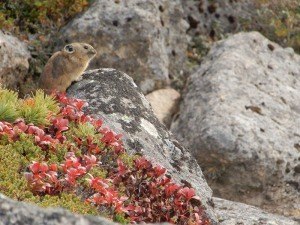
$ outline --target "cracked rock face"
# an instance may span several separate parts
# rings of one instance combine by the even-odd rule
[[[68,90],[68,96],[79,98],[87,101],[89,105],[86,109],[87,112],[97,117],[103,119],[104,123],[114,131],[123,134],[123,141],[129,153],[140,153],[144,155],[155,164],[159,164],[167,168],[168,172],[174,179],[179,184],[191,185],[199,195],[209,217],[215,222],[215,217],[212,208],[211,195],[211,191],[203,177],[201,170],[196,161],[187,150],[182,147],[170,134],[154,115],[147,100],[129,76],[123,73],[113,69],[99,69],[95,70],[87,71],[80,82],[74,84]]]
[[[255,205],[260,206],[270,211],[300,218],[300,106],[300,57],[290,48],[283,49],[278,45],[270,41],[257,32],[237,34],[215,44],[205,59],[197,72],[190,77],[184,99],[181,105],[179,118],[172,124],[171,129],[197,159],[203,170],[215,194],[220,197]]]
[[[23,81],[23,79],[27,73],[29,68],[29,64],[30,54],[25,43],[21,42],[20,40],[13,36],[0,30],[0,84],[1,84],[10,89],[17,90],[19,86]]]
[[[60,47],[66,43],[73,42],[86,42],[94,46],[98,53],[91,63],[90,68],[112,67],[130,74],[144,93],[148,93],[154,90],[166,86],[174,78],[175,80],[182,76],[185,70],[187,42],[186,30],[188,25],[183,18],[183,11],[180,0],[158,0],[154,1],[142,0],[118,1],[96,0],[87,11],[73,20],[61,30],[61,40]]]

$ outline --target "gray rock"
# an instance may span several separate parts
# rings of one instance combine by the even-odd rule
[[[273,214],[267,213],[258,208],[244,204],[230,201],[218,198],[213,198],[215,203],[215,211],[219,220],[220,225],[299,225],[300,221],[296,221],[289,218]]]
[[[61,40],[60,47],[66,43],[75,41],[86,42],[94,46],[98,53],[89,68],[112,67],[130,74],[145,94],[155,89],[166,86],[170,81],[169,77],[176,79],[183,75],[185,65],[187,44],[186,30],[188,26],[186,22],[183,18],[183,11],[180,0],[169,1],[163,0],[150,1],[145,0],[116,1],[96,0],[85,13],[71,21],[68,25],[61,30]]]
[[[123,139],[126,149],[131,153],[140,153],[144,155],[153,162],[161,165],[165,167],[176,182],[192,186],[200,197],[203,204],[209,217],[215,222],[215,218],[212,207],[211,196],[211,191],[203,177],[201,170],[195,159],[191,157],[190,153],[179,144],[170,134],[154,115],[147,100],[129,76],[123,73],[113,69],[99,69],[86,72],[80,82],[76,83],[68,89],[68,95],[74,97],[82,99],[88,102],[87,112],[99,118],[102,118],[105,124],[115,132],[123,134]]]
[[[66,210],[59,208],[51,208],[43,209],[45,208],[40,208],[31,204],[20,202],[14,201],[0,194],[0,225],[117,225],[117,223],[114,223],[106,219],[101,217],[87,216],[73,214]],[[159,225],[167,225],[167,223],[160,223]]]
[[[249,0],[241,0],[237,1],[227,0],[181,0],[184,10],[185,18],[188,22],[190,26],[188,30],[188,34],[197,37],[197,35],[202,34],[207,35],[214,39],[222,37],[227,33],[231,33],[236,32],[241,30],[241,23],[246,20],[250,20],[256,12],[254,9],[253,1]]]
[[[20,40],[13,36],[8,33],[4,32],[0,30],[0,84],[1,84],[8,88],[16,90],[20,85],[23,81],[23,79],[27,73],[29,68],[29,64],[30,54],[25,43],[20,41]]]
[[[189,148],[200,164],[216,196],[262,207],[271,211],[300,218],[300,113],[300,57],[290,48],[284,49],[268,40],[256,31],[249,33],[239,33],[223,41],[217,42],[211,50],[197,72],[190,77],[180,110],[180,117],[172,124],[171,129],[188,149]]]

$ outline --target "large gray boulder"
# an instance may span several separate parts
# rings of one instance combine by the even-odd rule
[[[0,84],[8,88],[12,89],[17,90],[22,83],[24,78],[28,72],[29,66],[30,53],[27,49],[27,45],[26,44],[10,34],[0,30]]]
[[[155,164],[159,164],[165,167],[173,178],[178,184],[182,184],[193,187],[199,196],[208,216],[214,224],[216,221],[212,206],[213,205],[211,197],[212,193],[205,180],[201,170],[195,159],[191,156],[189,152],[185,149],[170,135],[165,126],[160,123],[153,113],[149,103],[131,78],[126,74],[113,69],[99,69],[86,72],[80,82],[76,83],[68,89],[68,96],[85,100],[89,105],[86,109],[88,112],[98,118],[102,118],[105,124],[117,133],[123,134],[123,141],[127,150],[131,153],[139,153],[144,155]]]
[[[290,48],[283,49],[278,45],[270,41],[257,32],[250,33],[239,33],[215,44],[210,51],[197,72],[190,77],[180,109],[179,117],[172,125],[172,130],[185,146],[189,148],[203,169],[207,179],[216,196],[246,203],[262,207],[271,211],[300,218],[300,118],[300,57]]]
[[[299,225],[300,221],[298,221],[285,217],[273,214],[267,213],[258,208],[241,203],[235,202],[230,201],[218,198],[213,198],[215,203],[215,211],[219,220],[219,225]]]
[[[117,225],[117,223],[114,223],[106,219],[101,217],[87,216],[73,214],[66,210],[59,208],[47,208],[49,209],[40,208],[31,204],[20,202],[14,201],[0,194],[0,225]],[[160,223],[159,225],[167,225],[167,223]]]
[[[186,30],[188,26],[186,22],[183,18],[183,11],[180,0],[169,1],[167,0],[158,0],[154,1],[142,0],[118,1],[96,0],[87,11],[73,20],[61,30],[60,47],[66,43],[73,42],[87,42],[94,46],[98,53],[89,68],[112,67],[130,74],[141,89],[143,93],[147,93],[160,87],[166,86],[172,80],[177,80],[183,75],[185,66],[187,43]]]

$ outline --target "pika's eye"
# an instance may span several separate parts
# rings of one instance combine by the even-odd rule
[[[86,46],[85,44],[84,49],[86,49],[87,51],[88,47],[87,44]]]
[[[74,52],[73,46],[71,45],[66,45],[65,48],[66,51],[70,53]]]

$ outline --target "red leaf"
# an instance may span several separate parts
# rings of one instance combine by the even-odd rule
[[[140,170],[143,169],[150,169],[148,168],[152,166],[150,162],[143,157],[139,157],[139,158],[135,160],[135,164],[136,168]]]
[[[185,187],[183,188],[182,189],[178,191],[178,194],[186,198],[187,202],[188,201],[194,196],[195,196],[195,190],[191,188]]]
[[[168,185],[165,189],[165,193],[167,197],[169,197],[175,193],[179,188],[179,186],[175,184],[172,184]]]
[[[165,173],[166,171],[166,169],[160,166],[156,166],[153,168],[155,173],[155,177],[159,177]]]
[[[40,165],[41,164],[37,162],[33,162],[29,167],[30,170],[34,173],[38,173],[39,171]]]

